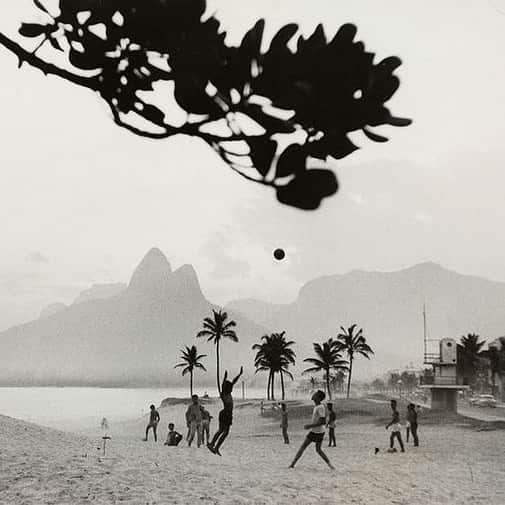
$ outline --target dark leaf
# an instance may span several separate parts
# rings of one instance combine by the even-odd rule
[[[336,159],[341,159],[353,153],[353,152],[359,148],[344,134],[329,133],[320,140],[309,143],[309,152],[310,156],[320,159],[325,160],[329,155]]]
[[[271,116],[265,113],[260,105],[250,103],[244,111],[245,113],[258,123],[270,133],[291,133],[295,131],[295,127],[289,122],[276,117]]]
[[[285,149],[279,157],[276,168],[276,178],[284,177],[299,173],[305,170],[306,164],[307,154],[303,146],[296,144],[292,144]]]
[[[217,105],[212,98],[207,95],[205,91],[205,86],[198,85],[196,81],[190,78],[175,79],[175,90],[174,95],[177,102],[182,108],[188,112],[199,114],[205,114],[222,113],[221,109]]]
[[[279,30],[273,38],[270,45],[270,51],[284,47],[295,34],[298,29],[298,25],[293,23],[286,25]]]
[[[260,18],[256,23],[244,36],[241,43],[240,49],[251,57],[259,55],[261,48],[262,39],[265,25],[265,20]]]
[[[412,124],[412,120],[407,118],[400,118],[391,116],[388,121],[388,124],[399,127],[410,126],[408,125]]]
[[[37,37],[47,32],[48,30],[48,25],[44,25],[28,23],[23,23],[19,29],[19,33],[23,36],[28,37]]]
[[[101,67],[103,62],[102,61],[98,61],[96,57],[94,57],[88,53],[82,53],[71,48],[69,55],[69,59],[72,64],[73,65],[84,70],[93,70]]]
[[[371,131],[366,128],[363,128],[363,131],[368,138],[376,142],[387,142],[388,140],[389,139],[385,137],[375,133]]]
[[[57,39],[53,37],[50,37],[49,40],[50,43],[53,48],[59,51],[63,51],[63,49]]]
[[[165,116],[163,112],[156,107],[150,104],[145,104],[142,110],[141,115],[150,121],[156,124],[163,123]]]
[[[320,169],[312,169],[303,172],[297,176],[285,186],[277,187],[277,198],[282,203],[305,210],[314,210],[319,207],[322,199],[336,193],[338,189],[338,183],[334,173],[332,171]]]
[[[47,14],[49,14],[49,13],[45,6],[43,6],[39,0],[33,0],[36,7],[38,8]]]
[[[250,157],[253,165],[260,174],[264,177],[268,174],[277,148],[277,143],[267,137],[253,137],[246,140],[250,148]]]

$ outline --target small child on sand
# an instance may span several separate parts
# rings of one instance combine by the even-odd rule
[[[399,413],[397,409],[397,401],[393,399],[390,403],[392,411],[392,418],[391,422],[386,425],[386,430],[391,427],[392,429],[390,437],[390,447],[389,452],[396,452],[394,445],[395,437],[398,441],[401,449],[401,452],[405,452],[403,442],[401,436],[401,430],[400,417]]]
[[[163,445],[172,446],[177,446],[180,442],[182,440],[183,436],[174,429],[174,425],[173,423],[169,423],[168,428],[168,432],[166,441]]]
[[[312,400],[315,405],[312,416],[312,422],[304,426],[304,429],[310,430],[306,438],[302,444],[289,468],[293,468],[307,447],[313,442],[315,443],[317,453],[326,463],[331,469],[334,469],[328,458],[321,448],[322,443],[324,438],[326,421],[326,410],[324,406],[321,402],[325,399],[325,394],[323,391],[319,390],[312,395]]]
[[[334,410],[333,409],[333,403],[329,402],[327,405],[328,411],[328,421],[327,426],[329,430],[329,442],[328,447],[336,447],[335,430],[335,426],[336,414]]]
[[[149,429],[153,429],[154,439],[156,443],[157,441],[157,426],[160,420],[160,416],[154,405],[150,405],[150,417],[148,427],[147,425],[144,441],[148,441],[148,437]]]
[[[287,408],[285,403],[281,403],[281,422],[280,426],[282,430],[282,434],[284,439],[284,444],[289,444],[288,427],[288,415]]]
[[[221,390],[221,399],[223,404],[223,408],[219,413],[218,419],[219,425],[218,430],[211,441],[207,446],[211,452],[220,456],[221,456],[219,449],[229,434],[233,419],[233,399],[232,395],[233,387],[239,379],[243,372],[243,367],[241,367],[238,375],[231,381],[228,380],[228,373],[226,370],[223,380]]]

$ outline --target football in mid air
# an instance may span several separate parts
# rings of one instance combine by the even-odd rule
[[[284,259],[285,255],[285,251],[283,249],[277,248],[274,252],[273,254],[276,260],[280,260]]]

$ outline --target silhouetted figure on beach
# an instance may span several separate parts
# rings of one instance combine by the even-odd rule
[[[196,395],[192,395],[192,402],[189,406],[186,413],[186,418],[189,423],[189,429],[188,446],[191,446],[196,433],[197,437],[197,446],[200,447],[202,440],[202,417],[201,404],[200,406],[198,395],[194,394]]]
[[[288,416],[287,407],[285,403],[281,403],[281,422],[280,426],[282,430],[283,439],[285,444],[289,444],[288,427]]]
[[[392,430],[390,438],[390,452],[396,452],[394,445],[395,437],[398,441],[402,452],[405,452],[403,442],[401,436],[401,430],[400,417],[399,413],[397,409],[397,404],[396,400],[391,400],[392,418],[391,422],[386,425],[386,430],[391,427]]]
[[[410,403],[407,408],[407,415],[408,425],[406,438],[407,444],[409,441],[409,431],[412,435],[413,440],[415,448],[419,446],[419,441],[417,431],[418,427],[418,423],[417,418],[418,418],[418,414],[414,405],[416,404]]]
[[[329,442],[328,447],[335,447],[336,445],[335,432],[335,426],[336,414],[334,410],[333,409],[333,402],[332,404],[331,402],[327,404],[328,410],[328,420],[327,425],[329,432]]]
[[[201,404],[202,422],[202,440],[204,444],[209,444],[210,438],[210,425],[211,421],[213,418],[208,410],[202,405]]]
[[[157,426],[160,420],[160,416],[154,405],[150,405],[150,413],[149,424],[147,425],[145,437],[144,441],[147,441],[148,439],[149,430],[152,429],[153,430],[154,438],[155,442],[157,442]]]
[[[229,433],[233,420],[233,399],[232,395],[233,387],[239,379],[243,372],[243,367],[241,367],[238,375],[231,381],[228,380],[228,372],[225,371],[221,389],[221,399],[223,403],[223,408],[219,413],[218,419],[219,425],[218,429],[211,441],[207,446],[211,452],[220,456],[221,455],[219,450]]]
[[[181,434],[176,431],[173,423],[169,423],[167,437],[165,442],[164,445],[171,446],[176,446],[179,444],[183,437]]]
[[[319,390],[312,395],[312,400],[315,405],[313,411],[311,423],[304,426],[304,429],[310,430],[306,438],[302,444],[289,468],[293,468],[308,446],[314,442],[316,447],[316,451],[331,469],[334,469],[327,456],[322,450],[321,446],[324,438],[326,421],[326,410],[324,406],[321,402],[325,399],[325,394],[323,391]]]

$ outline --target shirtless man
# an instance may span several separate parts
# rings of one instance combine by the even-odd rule
[[[313,411],[311,423],[304,426],[304,429],[310,430],[291,464],[288,468],[293,468],[308,446],[314,442],[318,454],[333,471],[334,469],[326,454],[322,450],[321,446],[324,438],[326,421],[326,410],[322,402],[325,398],[325,393],[319,389],[313,394],[311,398],[315,405]]]
[[[157,426],[160,420],[160,416],[154,405],[150,405],[150,417],[148,427],[147,425],[144,441],[148,441],[148,437],[149,429],[151,429],[152,427],[155,442],[157,442]]]
[[[190,430],[188,440],[188,446],[190,447],[193,441],[196,433],[197,437],[197,443],[198,449],[202,442],[202,414],[201,407],[198,396],[196,394],[192,396],[192,402],[189,406],[187,410],[186,417],[189,423],[189,428]]]
[[[211,452],[220,456],[221,456],[219,449],[227,437],[229,433],[233,420],[233,401],[232,392],[234,386],[241,376],[243,372],[243,367],[241,367],[238,375],[231,381],[228,380],[228,373],[226,370],[221,389],[221,399],[223,403],[223,408],[219,413],[218,419],[219,427],[212,440],[207,446]]]
[[[405,451],[401,435],[401,430],[400,417],[399,413],[397,409],[397,401],[393,399],[390,403],[392,411],[392,418],[391,422],[386,425],[386,430],[391,427],[392,429],[390,437],[390,447],[389,452],[396,452],[396,449],[394,447],[394,443],[395,437],[398,441],[402,452],[406,452]]]

